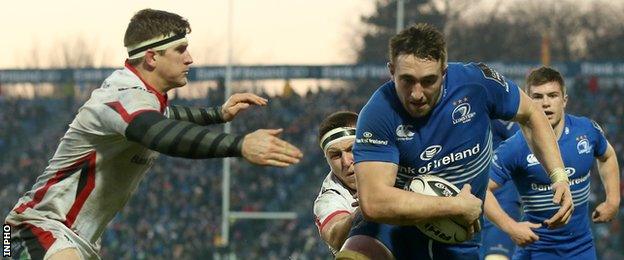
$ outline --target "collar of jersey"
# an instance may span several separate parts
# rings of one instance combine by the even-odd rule
[[[163,94],[158,91],[146,81],[142,78],[138,71],[126,60],[125,63],[125,67],[135,74],[143,83],[146,87],[149,90],[155,94],[159,101],[160,105],[160,112],[163,113],[166,106],[167,106],[168,96],[165,94]]]

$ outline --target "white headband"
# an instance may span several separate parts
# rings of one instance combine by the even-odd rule
[[[168,48],[179,44],[189,42],[185,36],[187,34],[181,33],[183,34],[173,34],[165,36],[161,36],[147,40],[137,44],[127,47],[129,59],[134,59],[142,57],[145,55],[148,49],[152,49],[156,51],[160,50],[164,50]]]
[[[320,146],[324,151],[330,146],[338,142],[349,139],[355,139],[355,131],[356,129],[352,127],[339,127],[329,131],[321,137]]]

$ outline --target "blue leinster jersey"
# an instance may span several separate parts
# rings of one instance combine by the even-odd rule
[[[570,187],[575,208],[570,223],[558,229],[549,229],[544,226],[533,231],[539,236],[539,240],[524,249],[556,248],[563,247],[572,248],[592,241],[589,219],[588,199],[590,195],[590,171],[595,161],[595,157],[601,156],[606,152],[607,142],[600,128],[595,122],[583,117],[578,117],[566,114],[564,128],[558,142],[564,164],[570,180]],[[528,146],[521,132],[521,130],[500,145],[494,156],[491,179],[501,185],[512,179],[519,192],[522,200],[525,220],[535,223],[541,223],[555,214],[560,207],[552,203],[553,194],[549,177]]]
[[[506,80],[499,74],[483,64],[474,64],[449,63],[441,88],[439,100],[427,116],[417,118],[411,117],[402,105],[397,95],[394,82],[387,82],[376,91],[360,113],[357,125],[356,138],[353,151],[356,163],[367,161],[377,161],[393,163],[399,167],[394,187],[401,188],[412,178],[422,174],[430,174],[444,178],[460,188],[466,183],[472,184],[472,193],[483,200],[488,181],[488,171],[492,154],[492,134],[489,121],[495,118],[508,120],[515,116],[519,105],[519,89],[515,83]],[[480,236],[475,236],[473,243],[478,241]]]

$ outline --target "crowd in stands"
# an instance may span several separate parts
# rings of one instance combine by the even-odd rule
[[[368,85],[307,93],[303,96],[271,97],[267,107],[253,108],[236,118],[232,124],[233,133],[246,133],[257,128],[284,128],[282,137],[298,146],[306,155],[300,164],[286,168],[265,168],[251,165],[240,159],[232,159],[231,211],[295,211],[298,217],[293,220],[232,220],[228,250],[221,249],[221,179],[222,159],[192,160],[160,156],[122,212],[117,215],[104,233],[101,253],[104,259],[212,259],[222,252],[231,252],[240,259],[329,259],[330,255],[326,245],[321,240],[313,220],[312,205],[323,179],[329,170],[317,142],[317,126],[326,115],[339,110],[359,111],[379,82],[369,82]],[[42,172],[81,102],[69,107],[60,99],[13,100],[0,97],[0,200],[1,218],[5,217],[19,197],[33,185],[37,176]],[[620,165],[624,160],[624,87],[601,88],[597,91],[587,91],[583,80],[577,80],[568,103],[569,113],[591,117],[601,124],[618,154]],[[624,214],[620,214],[617,219],[608,224],[592,225],[600,259],[624,259],[624,238],[622,229]],[[200,106],[221,105],[224,92],[212,89],[205,100],[172,100],[171,104]],[[592,195],[590,201],[592,208],[604,199],[604,193],[598,174],[592,174]],[[221,131],[218,125],[214,130]]]

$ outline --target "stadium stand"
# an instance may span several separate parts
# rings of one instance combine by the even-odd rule
[[[319,237],[312,215],[312,204],[328,168],[316,143],[317,127],[322,118],[332,112],[343,109],[359,111],[379,82],[371,82],[356,88],[310,92],[304,96],[272,97],[268,106],[247,111],[233,122],[233,132],[243,132],[248,129],[284,127],[283,137],[297,145],[306,155],[300,164],[284,169],[259,167],[244,163],[232,163],[232,210],[245,211],[296,211],[299,217],[294,220],[267,221],[263,220],[239,220],[232,223],[230,248],[239,259],[330,259],[329,252]],[[189,160],[161,156],[125,208],[112,222],[102,239],[102,255],[104,259],[210,259],[220,250],[221,196],[221,160]],[[45,167],[66,127],[79,105],[68,106],[64,99],[8,99],[0,97],[0,208],[4,217],[20,195],[28,189]],[[624,86],[602,86],[598,89],[590,88],[587,80],[577,79],[574,84],[568,109],[571,113],[591,117],[601,123],[618,154],[621,165],[624,161]],[[618,219],[608,224],[592,225],[599,257],[603,259],[624,259],[622,229],[624,214],[619,214]],[[174,99],[171,103],[200,106],[220,104],[224,93],[212,89],[207,99],[195,100]],[[592,208],[605,198],[598,174],[592,174]]]

